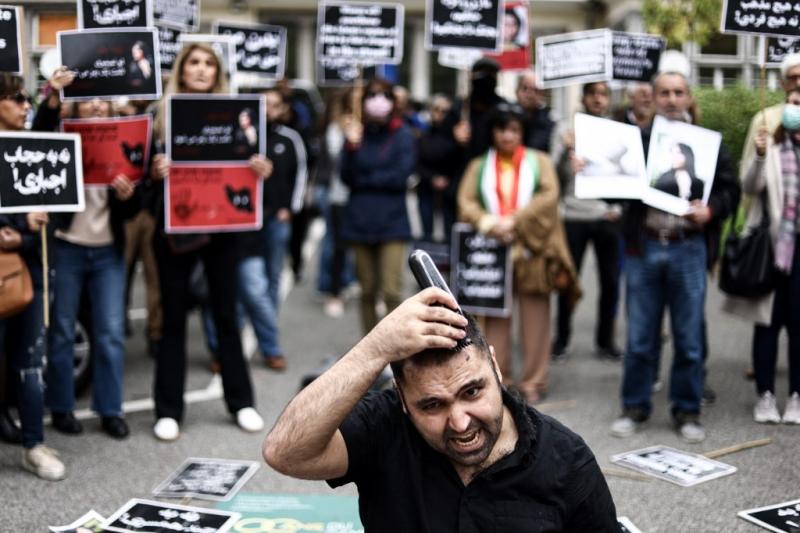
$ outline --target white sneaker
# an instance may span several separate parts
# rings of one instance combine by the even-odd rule
[[[800,395],[795,391],[790,397],[787,403],[785,411],[782,420],[783,424],[800,424]]]
[[[704,427],[697,420],[691,420],[681,423],[677,429],[680,436],[684,442],[691,443],[699,443],[705,440],[706,434]]]
[[[179,437],[180,433],[178,421],[172,418],[165,417],[157,420],[157,421],[153,428],[154,435],[160,440],[165,441],[174,441]]]
[[[628,415],[624,414],[613,422],[610,428],[610,434],[615,437],[624,438],[630,437],[637,431],[643,428],[645,424],[645,420],[638,421]]]
[[[62,480],[65,476],[65,467],[61,460],[57,457],[58,453],[54,450],[40,443],[32,448],[23,450],[22,465],[25,469],[32,472],[42,479],[53,481]]]
[[[761,395],[756,404],[753,411],[753,416],[756,423],[779,423],[781,419],[776,403],[776,399],[772,393],[767,391]]]
[[[264,424],[263,420],[256,410],[250,406],[239,410],[236,414],[236,421],[238,426],[243,430],[249,432],[259,432],[264,428]]]
[[[338,318],[342,316],[344,312],[344,307],[341,298],[329,297],[325,303],[324,308],[324,313],[328,316],[332,318]]]

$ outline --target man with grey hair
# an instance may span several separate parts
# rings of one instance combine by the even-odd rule
[[[706,268],[716,260],[722,223],[736,208],[740,192],[728,151],[720,145],[714,179],[707,204],[695,199],[688,214],[680,217],[634,201],[627,203],[623,220],[623,232],[626,248],[626,306],[628,330],[622,389],[622,415],[611,425],[611,435],[629,437],[649,419],[652,409],[652,388],[660,352],[662,318],[665,307],[669,306],[674,350],[670,382],[671,411],[676,430],[685,442],[696,443],[705,440],[705,430],[699,420],[704,382],[703,367],[703,324],[706,284]],[[680,57],[658,73],[653,82],[656,114],[673,121],[691,121],[694,100],[688,80],[688,65],[684,57]],[[642,131],[644,153],[649,153],[650,128]]]
[[[626,86],[625,92],[628,100],[628,105],[617,110],[614,115],[614,119],[618,121],[637,126],[641,129],[646,129],[650,128],[654,117],[653,96],[653,89],[651,83],[639,82],[632,82]]]
[[[535,73],[531,68],[522,72],[519,76],[516,91],[517,102],[525,110],[524,143],[528,147],[549,153],[551,140],[555,124],[550,115],[551,110],[546,104],[544,91],[539,85]]]

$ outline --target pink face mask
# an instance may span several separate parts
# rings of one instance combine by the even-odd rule
[[[385,119],[393,109],[393,102],[384,95],[382,94],[376,94],[365,99],[364,104],[364,111],[369,118],[376,119]]]

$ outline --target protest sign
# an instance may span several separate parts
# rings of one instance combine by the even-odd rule
[[[586,164],[582,171],[575,175],[575,197],[580,198],[613,198],[640,199],[646,183],[646,169],[640,131],[638,127],[577,112],[574,119],[575,129],[575,155]]]
[[[0,132],[0,183],[0,213],[9,213],[39,211],[81,212],[84,208],[84,200],[80,137],[75,134],[56,133]]]
[[[800,531],[800,499],[743,511],[736,514],[741,518],[769,530],[778,533],[795,533]]]
[[[162,74],[165,72],[169,73],[173,66],[175,60],[183,44],[178,40],[181,34],[180,30],[175,29],[162,26],[157,26],[158,34],[160,57],[160,67]]]
[[[611,462],[666,481],[685,487],[691,486],[735,473],[737,468],[700,455],[686,452],[665,446],[658,445],[642,449],[611,456]]]
[[[266,154],[265,96],[261,95],[217,95],[209,94],[199,95],[177,94],[167,96],[166,111],[166,156],[173,162],[232,162],[247,163],[253,154]]]
[[[607,29],[585,31],[547,36],[536,39],[536,68],[537,76],[543,88],[554,88],[568,85],[610,80],[613,74],[612,34]]]
[[[80,527],[80,533],[93,532],[103,532],[101,525],[105,520],[105,518],[94,510],[91,510],[70,524],[65,526],[50,526],[48,531],[55,533],[74,533],[79,532]]]
[[[618,523],[620,527],[620,533],[642,533],[640,529],[639,529],[626,517],[618,517]]]
[[[425,47],[429,50],[438,50],[445,47],[464,48],[498,52],[502,51],[503,0],[482,0],[478,2],[470,0],[427,0],[425,18]]]
[[[131,499],[104,522],[103,527],[105,531],[113,531],[123,533],[151,532],[192,533],[226,533],[240,517],[239,513],[173,504],[166,504],[154,501],[141,499]]]
[[[773,68],[778,68],[786,55],[800,52],[800,38],[779,37],[777,38],[770,38],[767,40],[766,63],[766,67]]]
[[[260,229],[262,225],[262,213],[263,179],[254,174],[247,164],[235,166],[205,163],[201,166],[190,164],[172,164],[166,183],[165,199],[166,233],[221,232],[252,230]]]
[[[23,16],[22,9],[16,6],[0,5],[0,71],[21,75],[23,70],[22,32],[21,23]]]
[[[152,0],[153,4],[153,18],[156,25],[168,27],[184,31],[193,32],[199,30],[200,6],[200,0]]]
[[[61,57],[61,63],[76,73],[74,82],[60,91],[62,100],[69,101],[126,96],[139,99],[159,99],[161,94],[161,74],[159,66],[159,53],[157,33],[155,29],[129,28],[78,30],[62,31],[57,33],[58,47]]]
[[[512,270],[511,255],[508,247],[495,238],[479,233],[469,224],[455,224],[452,229],[451,252],[451,287],[456,299],[464,310],[483,316],[497,316],[506,317],[510,315],[512,299]]]
[[[218,504],[217,508],[240,513],[242,518],[233,526],[236,531],[274,531],[282,528],[299,533],[313,532],[344,533],[365,533],[359,517],[357,496],[286,494],[265,494],[243,493],[229,501]]]
[[[700,200],[706,205],[712,187],[721,140],[721,133],[682,122],[669,120],[657,115],[653,122],[647,162],[648,186],[643,190],[642,201],[653,207],[680,216],[689,212],[691,201]]]
[[[732,33],[796,37],[800,36],[800,3],[781,0],[723,0],[721,29],[723,33]]]
[[[516,2],[505,2],[502,29],[502,48],[500,54],[487,54],[499,63],[501,70],[523,70],[531,67],[530,52],[530,30],[528,20],[528,3]]]
[[[85,186],[107,186],[119,175],[125,175],[131,182],[137,182],[143,178],[149,158],[149,152],[151,136],[151,115],[125,117],[86,119],[63,119],[61,126],[63,132],[79,134],[81,138],[83,169],[83,181]]]
[[[178,36],[178,50],[187,43],[203,43],[210,46],[217,54],[222,63],[225,74],[229,87],[231,93],[235,94],[239,91],[235,84],[235,76],[237,69],[234,37],[228,35],[206,34],[182,33]]]
[[[252,73],[271,78],[282,78],[285,70],[286,28],[278,26],[264,25],[252,25],[229,22],[215,22],[213,31],[217,34],[231,36],[234,41],[237,73]]]
[[[182,498],[187,497],[219,501],[226,501],[233,497],[252,476],[259,467],[259,463],[252,461],[246,461],[200,458],[189,458],[171,475],[157,487],[153,491],[153,496],[161,498]]]
[[[614,31],[612,35],[613,79],[625,81],[636,81],[649,83],[657,71],[661,54],[666,46],[666,40],[661,37],[652,35]]]
[[[153,21],[151,0],[78,0],[77,4],[78,14],[78,27],[82,29],[124,27],[141,27],[152,26]]]
[[[361,67],[360,77],[359,74],[359,65],[345,60],[318,60],[317,65],[317,84],[322,87],[345,87],[352,86],[358,83],[359,77],[362,81],[376,77],[378,71],[378,67],[371,65]]]
[[[364,65],[387,64],[398,64],[402,61],[403,49],[404,8],[402,4],[392,4],[327,1],[319,4],[317,32],[317,60],[343,60]]]
[[[478,50],[454,48],[441,48],[438,53],[438,63],[442,66],[462,70],[470,70],[476,61],[483,57],[483,53]]]

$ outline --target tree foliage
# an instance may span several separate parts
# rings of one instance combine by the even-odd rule
[[[719,31],[721,18],[721,0],[644,0],[643,7],[643,18],[648,32],[661,35],[666,38],[668,48],[679,48],[683,43],[691,41],[703,46]]]

